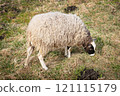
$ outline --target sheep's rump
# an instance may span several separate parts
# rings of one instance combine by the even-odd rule
[[[83,39],[84,38],[89,35],[90,35],[89,31],[86,28],[84,24],[81,19],[77,16],[72,14],[66,14],[58,12],[48,12],[50,13],[38,14],[40,15],[35,15],[30,22],[27,29],[27,38],[28,43],[31,42],[33,46],[37,47],[37,50],[48,51],[54,50],[55,48],[59,48],[67,46],[73,46],[77,44],[77,43],[81,43]]]

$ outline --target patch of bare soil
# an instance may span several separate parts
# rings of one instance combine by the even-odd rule
[[[5,38],[5,34],[3,34],[0,36],[0,40],[3,40]]]
[[[79,9],[75,6],[69,6],[63,10],[67,13],[68,13],[77,9]]]
[[[18,6],[11,3],[2,3],[4,4],[0,4],[0,10],[1,8],[0,13],[1,14],[2,14],[6,13],[10,11],[14,12],[14,14],[17,13],[15,14],[19,13],[21,10],[18,8],[16,7]],[[16,15],[15,16],[10,18],[11,19],[15,18]]]
[[[97,80],[99,77],[100,76],[98,72],[94,71],[94,69],[87,69],[85,68],[84,70],[80,72],[81,76],[79,76],[78,75],[77,80]]]
[[[3,30],[7,31],[5,28],[7,24],[1,23],[0,24],[0,32]],[[4,34],[0,34],[0,40],[1,40],[5,38],[5,34],[3,33]]]

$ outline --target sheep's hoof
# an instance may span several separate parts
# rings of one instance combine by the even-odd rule
[[[65,57],[69,58],[72,56],[68,55]]]
[[[64,55],[65,57],[70,58],[72,56],[66,55]]]
[[[48,68],[46,67],[43,69],[48,70]]]
[[[24,68],[28,67],[28,64],[25,63],[24,66]]]

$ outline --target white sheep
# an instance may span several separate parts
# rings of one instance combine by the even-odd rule
[[[90,35],[90,33],[88,29],[87,29],[82,21],[78,16],[71,14],[67,14],[59,12],[48,12],[50,13],[46,13],[35,15],[31,20],[26,31],[27,35],[27,56],[25,64],[26,67],[28,64],[29,58],[32,53],[35,47],[36,48],[38,52],[39,50],[38,57],[43,68],[46,70],[48,69],[46,66],[44,61],[43,58],[49,51],[51,51],[55,50],[59,48],[65,48],[65,54],[69,59],[70,57],[70,50],[72,46],[78,45],[83,45],[83,46],[87,53],[88,53],[92,56],[93,56],[95,52],[95,48],[96,46],[94,41]]]

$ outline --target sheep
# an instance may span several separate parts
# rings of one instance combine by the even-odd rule
[[[38,52],[38,57],[40,61],[42,67],[46,70],[48,69],[45,64],[43,57],[50,51],[52,51],[61,48],[65,48],[65,57],[66,55],[69,59],[71,56],[71,47],[76,45],[78,46],[82,45],[84,48],[86,52],[90,54],[90,56],[94,56],[95,52],[95,49],[96,45],[90,34],[90,32],[86,27],[82,21],[77,15],[73,14],[67,14],[59,12],[50,12],[46,13],[40,14],[34,16],[29,23],[29,24],[26,31],[27,39],[27,56],[25,64],[25,66],[28,66],[28,63],[30,56],[35,48]]]

